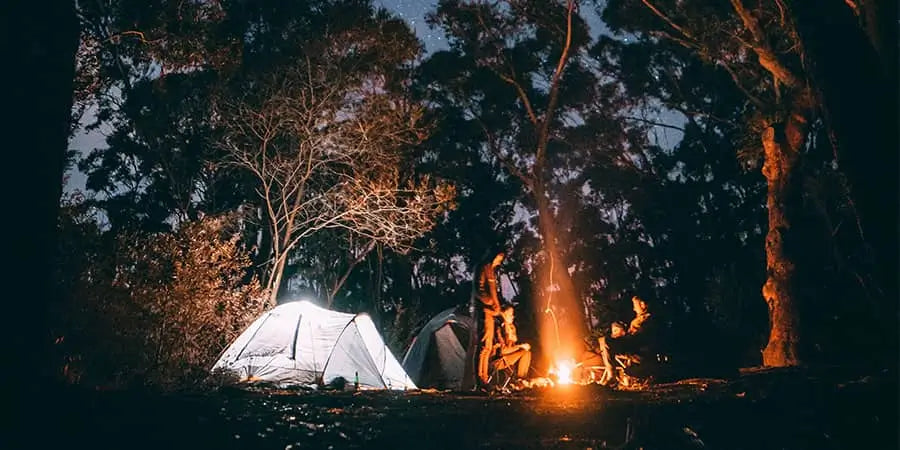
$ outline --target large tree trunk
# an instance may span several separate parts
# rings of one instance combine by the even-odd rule
[[[761,134],[765,160],[763,171],[767,184],[768,231],[765,244],[766,250],[767,280],[761,291],[769,307],[770,331],[768,343],[763,352],[763,365],[776,367],[793,366],[800,364],[802,339],[798,310],[802,299],[799,294],[802,278],[798,273],[798,250],[796,235],[803,231],[797,229],[793,219],[802,207],[802,185],[798,171],[801,152],[806,142],[811,112],[811,94],[804,89],[794,103],[789,117],[784,123],[771,125]]]
[[[53,382],[56,374],[52,359],[53,337],[49,328],[51,305],[59,300],[54,267],[57,245],[59,203],[62,191],[64,164],[70,129],[75,62],[79,34],[74,2],[61,0],[46,2],[4,2],[0,18],[7,69],[6,109],[11,113],[6,122],[4,153],[7,176],[5,210],[9,212],[7,237],[13,251],[6,254],[8,283],[4,304],[4,343],[6,360],[12,362],[2,373],[1,381],[4,391],[4,405],[16,413],[9,416],[4,441],[8,448],[43,448],[44,435],[33,432],[57,400]]]
[[[803,45],[804,55],[838,148],[839,169],[847,175],[851,198],[859,217],[864,237],[874,257],[875,276],[881,292],[881,310],[873,312],[892,345],[896,344],[898,281],[898,247],[898,206],[900,202],[898,180],[898,97],[896,25],[896,2],[849,2],[830,0],[818,2],[790,2],[792,13]],[[862,10],[850,8],[861,3]]]
[[[548,357],[576,357],[582,337],[586,335],[582,300],[578,297],[568,270],[568,264],[559,248],[560,237],[556,222],[556,217],[542,184],[537,183],[534,192],[538,215],[538,223],[543,245],[549,260],[548,272],[542,275],[547,277],[546,282],[537,284],[550,288],[544,294],[542,304],[536,305],[540,319],[543,349]],[[552,312],[547,311],[548,304],[552,306]]]
[[[79,37],[74,1],[54,1],[47,3],[9,2],[2,16],[8,65],[6,74],[14,78],[9,82],[7,109],[11,112],[4,142],[7,172],[12,183],[8,188],[6,210],[16,216],[7,222],[13,228],[8,235],[15,252],[7,257],[11,262],[10,285],[25,292],[7,294],[6,311],[12,333],[5,346],[15,355],[10,357],[19,369],[3,371],[4,375],[24,378],[23,382],[34,383],[48,366],[48,353],[52,340],[47,327],[50,304],[58,298],[53,277],[53,263],[57,248],[57,220],[62,189],[65,155],[68,145],[73,94],[75,58]],[[5,383],[6,387],[18,385]]]

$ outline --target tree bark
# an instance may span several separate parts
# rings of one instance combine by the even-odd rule
[[[548,257],[548,281],[540,284],[551,288],[545,295],[552,296],[549,303],[546,299],[541,307],[541,315],[552,314],[545,309],[551,305],[556,307],[550,320],[554,321],[552,330],[545,326],[542,332],[544,345],[550,347],[544,349],[547,355],[560,357],[559,351],[565,354],[577,351],[574,347],[581,343],[581,337],[586,335],[583,313],[583,303],[576,293],[572,280],[568,272],[568,264],[559,248],[559,232],[556,222],[556,217],[542,183],[538,180],[533,191],[537,207],[539,231]],[[557,315],[561,310],[563,315]],[[578,356],[574,354],[568,356]]]
[[[806,143],[812,109],[812,95],[804,88],[793,103],[790,114],[785,122],[771,125],[762,132],[762,141],[765,161],[762,171],[767,181],[768,231],[765,242],[768,279],[761,290],[768,305],[770,324],[769,342],[763,351],[763,365],[773,367],[797,366],[802,362],[802,336],[798,310],[802,299],[799,294],[802,277],[798,276],[798,250],[794,236],[802,230],[795,229],[794,216],[802,207],[802,184],[798,171],[801,152]]]
[[[43,435],[32,433],[48,409],[54,408],[56,369],[52,356],[54,338],[49,327],[51,306],[60,299],[54,274],[57,247],[59,206],[63,185],[64,164],[70,129],[76,51],[79,43],[79,31],[74,2],[60,0],[47,2],[5,2],[0,13],[0,42],[6,56],[8,83],[6,108],[11,112],[4,137],[7,196],[6,210],[11,214],[7,223],[12,252],[7,254],[8,280],[4,314],[8,320],[3,328],[8,360],[15,361],[14,366],[2,371],[0,381],[6,390],[3,403],[12,411],[4,439],[10,448],[42,447]]]
[[[880,311],[873,311],[877,322],[882,322],[891,341],[896,344],[898,277],[900,266],[898,259],[898,206],[900,202],[898,180],[899,153],[898,133],[898,102],[896,24],[888,23],[897,19],[895,14],[874,14],[896,12],[896,2],[862,2],[862,17],[854,16],[854,10],[840,0],[817,2],[790,2],[792,16],[796,24],[806,61],[829,126],[837,145],[836,151],[840,170],[847,176],[851,198],[860,220],[863,236],[874,258],[875,277],[881,292]]]
[[[271,306],[277,304],[277,298],[282,282],[283,273],[287,258],[287,251],[283,253],[277,253],[277,257],[273,271],[273,275],[268,288],[270,291],[270,295],[269,300]]]

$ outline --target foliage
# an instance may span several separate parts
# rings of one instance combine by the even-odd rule
[[[257,281],[246,277],[250,261],[239,241],[236,216],[209,217],[183,225],[175,232],[146,234],[124,233],[114,236],[102,235],[94,223],[79,210],[82,204],[66,204],[61,224],[64,238],[59,271],[69,300],[56,315],[58,342],[64,361],[64,374],[70,381],[89,385],[120,386],[136,383],[168,388],[195,384],[201,381],[219,353],[268,305]]]
[[[158,327],[187,327],[163,310],[177,312],[187,292],[215,292],[200,274],[193,282],[165,278],[180,269],[201,274],[218,264],[181,248],[193,248],[185,234],[213,216],[241,217],[239,226],[216,246],[232,246],[235,268],[251,268],[225,284],[234,292],[255,274],[265,287],[282,287],[282,299],[307,294],[339,310],[370,313],[398,354],[433,313],[469,302],[472,270],[486,248],[502,243],[511,252],[501,268],[505,296],[523,305],[517,315],[522,338],[536,343],[549,285],[570,277],[572,296],[581,300],[594,332],[631,315],[630,296],[645,295],[685,348],[702,349],[710,341],[737,341],[745,364],[756,364],[769,324],[760,288],[766,280],[766,192],[760,136],[767,127],[790,118],[793,102],[817,81],[809,73],[817,61],[795,32],[797,2],[626,0],[590,3],[558,0],[440,1],[428,20],[448,37],[448,49],[425,56],[407,24],[362,0],[195,2],[105,0],[78,4],[83,26],[74,115],[92,107],[108,147],[94,150],[79,165],[88,175],[89,201],[65,204],[62,282],[72,313],[64,344],[78,349],[109,348],[91,353],[89,374],[120,372],[159,380],[175,366],[124,349],[175,345]],[[801,194],[792,207],[803,290],[809,342],[824,349],[863,347],[879,290],[848,176],[837,160],[834,119],[824,104],[811,115],[797,172]],[[149,331],[129,334],[116,324],[122,317]],[[189,353],[173,359],[203,360],[201,348],[182,345]],[[190,339],[217,348],[211,336]]]
[[[408,169],[408,148],[417,144],[428,134],[428,125],[421,122],[422,108],[391,90],[391,71],[415,54],[417,46],[403,45],[403,37],[356,30],[352,33],[325,37],[321,47],[312,46],[315,52],[299,62],[264,75],[236,81],[244,95],[235,100],[227,96],[215,111],[216,123],[222,131],[218,144],[228,154],[226,162],[253,173],[272,244],[271,272],[266,286],[276,295],[282,280],[283,267],[298,243],[323,229],[340,229],[350,232],[348,236],[379,243],[402,253],[409,250],[412,240],[429,230],[455,196],[453,187],[440,181],[433,183],[427,175],[415,177]],[[359,42],[350,49],[332,43]]]

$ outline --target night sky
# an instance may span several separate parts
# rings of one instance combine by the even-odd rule
[[[433,30],[426,24],[425,15],[436,8],[437,0],[373,0],[374,4],[394,12],[409,22],[419,38],[424,42],[426,52],[430,53],[447,48],[446,38],[440,30]],[[105,146],[104,137],[101,131],[83,132],[84,125],[92,122],[94,118],[89,110],[82,121],[82,125],[70,140],[70,148],[78,150],[83,154],[87,154],[93,149]],[[596,14],[593,7],[584,7],[581,11],[591,28],[591,34],[595,39],[599,33],[607,34],[608,30]],[[83,190],[85,185],[85,175],[75,169],[67,174],[66,191]]]
[[[425,17],[428,12],[434,10],[437,5],[437,0],[375,0],[374,4],[395,12],[401,17],[408,21],[410,25],[415,31],[418,37],[424,42],[427,52],[433,52],[446,48],[446,41],[442,32],[438,30],[433,30],[426,24]]]

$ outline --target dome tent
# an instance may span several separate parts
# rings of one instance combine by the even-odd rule
[[[261,315],[226,349],[213,367],[213,371],[221,370],[235,374],[243,381],[265,381],[283,385],[305,385],[328,384],[338,378],[344,378],[349,384],[358,378],[360,388],[377,389],[417,389],[385,344],[370,317],[364,314],[352,314],[336,312],[319,307],[305,300],[281,304]]]
[[[475,341],[475,321],[455,308],[451,308],[437,314],[425,325],[413,340],[403,359],[403,367],[418,386],[444,389],[461,390],[472,383],[474,375],[474,367],[466,362],[472,361]]]

